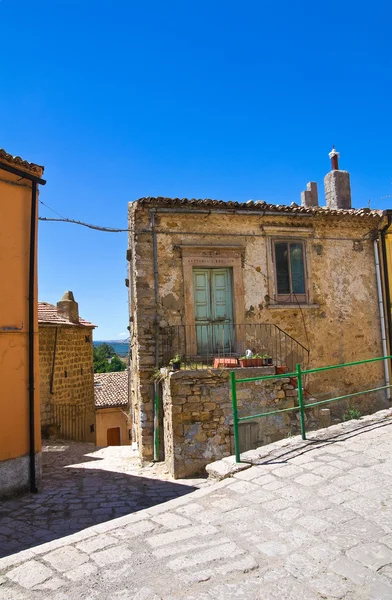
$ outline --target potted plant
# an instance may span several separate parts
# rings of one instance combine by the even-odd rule
[[[176,354],[169,362],[170,365],[173,371],[180,370],[181,366],[181,356],[178,354]]]
[[[245,355],[239,358],[240,366],[244,368],[247,367],[254,367],[263,366],[263,360],[262,356],[258,354],[255,354],[250,357]]]
[[[263,364],[264,366],[268,365],[268,356],[267,354],[263,354]]]

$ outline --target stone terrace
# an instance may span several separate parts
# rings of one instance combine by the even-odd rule
[[[91,527],[73,535],[0,560],[0,600],[65,600],[76,598],[128,600],[316,600],[390,600],[392,596],[392,410],[310,434],[307,443],[295,438],[281,441],[247,456],[258,464],[216,484],[199,489],[190,494],[130,515]]]

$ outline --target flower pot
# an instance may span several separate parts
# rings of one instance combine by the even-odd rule
[[[268,358],[264,357],[266,358],[263,358],[263,365],[266,366],[268,365]]]
[[[238,362],[237,358],[219,357],[215,358],[214,359],[213,368],[234,368],[238,367]]]
[[[241,359],[239,360],[241,368],[263,366],[263,359],[259,358],[251,358],[249,359]]]
[[[272,357],[270,357],[266,360],[268,360],[268,364],[267,362],[268,365],[273,365],[273,361]]]
[[[181,361],[174,361],[176,362],[172,362],[171,365],[173,371],[180,370],[181,366]]]

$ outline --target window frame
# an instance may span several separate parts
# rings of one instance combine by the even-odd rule
[[[294,237],[284,237],[274,236],[271,240],[271,251],[273,275],[274,300],[277,305],[289,305],[308,304],[310,300],[309,295],[309,281],[307,244],[305,239]],[[278,279],[276,255],[276,243],[286,243],[290,248],[290,244],[300,244],[302,248],[303,265],[304,275],[304,283],[305,293],[301,294],[297,294],[292,291],[291,261],[289,258],[288,263],[290,290],[291,290],[289,294],[282,294],[278,292]]]

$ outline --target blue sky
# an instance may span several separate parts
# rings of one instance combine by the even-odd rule
[[[157,1],[109,0],[0,0],[0,36],[3,52],[0,86],[0,147],[44,166],[48,183],[41,191],[41,200],[66,217],[106,226],[127,227],[127,203],[142,196],[157,195],[235,200],[262,199],[276,203],[300,202],[300,193],[310,179],[321,183],[329,167],[328,153],[333,143],[341,153],[340,167],[350,170],[354,205],[384,208],[392,206],[392,198],[379,199],[392,193],[391,150],[392,145],[391,102],[392,93],[390,27],[392,9],[387,2],[322,2],[202,0]],[[98,233],[75,225],[40,222],[39,233],[39,299],[55,303],[66,289],[73,290],[82,316],[98,324],[94,339],[115,339],[126,333],[128,323],[126,277],[127,234]],[[56,216],[41,204],[40,216]]]

